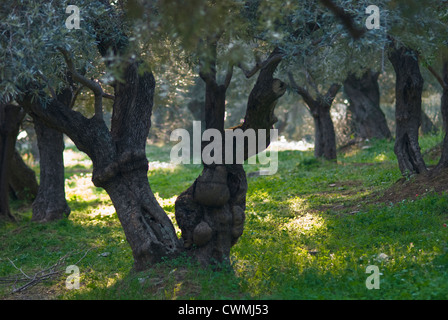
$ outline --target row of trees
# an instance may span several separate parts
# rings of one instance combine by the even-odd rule
[[[230,249],[243,233],[247,184],[243,165],[204,165],[202,173],[191,186],[177,197],[175,208],[177,222],[182,231],[182,238],[178,239],[171,221],[158,203],[148,182],[145,147],[150,128],[156,87],[155,74],[166,72],[168,63],[174,61],[171,72],[181,64],[190,68],[183,76],[197,75],[202,81],[204,102],[201,108],[190,106],[203,119],[205,126],[223,132],[225,128],[226,96],[236,73],[255,79],[247,98],[244,120],[231,128],[270,129],[277,121],[274,110],[280,98],[289,90],[303,98],[315,122],[315,156],[336,159],[335,133],[330,111],[333,100],[342,87],[349,98],[357,129],[361,136],[391,137],[379,104],[378,75],[387,56],[396,74],[396,153],[402,173],[423,173],[426,169],[418,144],[418,130],[420,125],[422,81],[419,60],[437,76],[437,70],[444,70],[439,82],[443,85],[442,112],[446,123],[447,66],[443,50],[446,39],[447,10],[445,1],[431,1],[423,6],[416,1],[378,1],[380,29],[366,30],[365,25],[367,3],[363,1],[294,1],[228,0],[222,1],[194,0],[185,5],[184,1],[79,1],[81,29],[65,29],[66,15],[61,15],[68,3],[62,0],[45,2],[5,0],[0,23],[0,74],[1,154],[0,216],[13,219],[8,208],[8,194],[12,160],[19,125],[26,111],[33,119],[39,144],[40,160],[40,186],[33,204],[33,220],[45,222],[67,216],[70,212],[64,195],[63,132],[92,159],[93,167],[92,182],[109,194],[132,250],[136,269],[141,270],[165,257],[174,257],[185,250],[204,265],[229,264]],[[93,95],[93,109],[79,108],[77,98],[84,92]],[[103,99],[112,100],[112,117],[109,124],[104,117]],[[448,138],[445,139],[440,168],[448,163]]]

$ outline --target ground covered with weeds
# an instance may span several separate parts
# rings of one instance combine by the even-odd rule
[[[91,183],[91,167],[87,157],[74,148],[66,149],[66,193],[72,212],[68,219],[45,224],[30,222],[32,207],[18,203],[11,204],[19,223],[0,225],[0,298],[5,299],[448,299],[448,195],[447,174],[443,173],[435,181],[418,177],[401,177],[393,151],[393,141],[377,140],[358,143],[339,153],[337,163],[314,160],[311,151],[284,150],[278,153],[278,172],[274,175],[249,177],[245,232],[231,252],[232,269],[217,272],[200,268],[186,257],[161,263],[144,272],[132,273],[132,255],[112,204],[106,193]],[[201,171],[198,165],[169,166],[169,147],[150,146],[147,153],[150,161],[149,182],[159,201],[174,221],[174,202],[177,196],[190,185]],[[436,146],[443,138],[439,135],[422,137],[420,143],[428,164],[433,166],[437,161]],[[366,286],[366,268],[372,264],[380,270],[380,288],[368,290]],[[77,265],[80,277],[79,288],[70,289],[72,273],[65,273],[69,265]],[[261,166],[247,165],[247,172],[259,170]]]

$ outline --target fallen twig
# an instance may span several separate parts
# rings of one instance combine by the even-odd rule
[[[16,270],[20,271],[20,274],[8,277],[0,277],[0,284],[12,284],[13,288],[11,292],[13,294],[18,292],[22,292],[29,288],[34,286],[39,283],[45,280],[53,278],[59,275],[65,271],[64,267],[66,258],[73,254],[73,252],[70,252],[62,257],[55,263],[47,268],[39,271],[35,273],[31,276],[26,273],[14,263],[11,259],[7,258],[10,263]],[[88,249],[84,254],[75,264],[75,265],[82,261],[93,247]],[[17,284],[21,284],[22,282],[23,284],[17,287]]]

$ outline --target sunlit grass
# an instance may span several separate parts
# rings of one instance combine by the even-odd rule
[[[71,291],[66,289],[63,276],[35,288],[54,298],[69,299],[216,299],[262,298],[275,299],[448,299],[448,228],[443,226],[448,222],[448,195],[427,194],[414,200],[404,200],[397,204],[381,203],[381,192],[401,177],[393,156],[393,141],[369,141],[370,148],[339,156],[338,164],[313,159],[312,153],[293,150],[278,152],[279,170],[275,175],[248,178],[245,231],[231,252],[233,273],[200,269],[196,263],[184,257],[162,263],[147,271],[139,273],[132,273],[132,254],[115,211],[107,194],[92,184],[90,168],[80,167],[79,161],[85,161],[84,155],[78,156],[73,149],[72,166],[67,167],[66,194],[72,212],[68,219],[41,225],[29,222],[30,209],[23,209],[21,222],[17,226],[9,224],[0,227],[0,277],[16,273],[8,258],[26,271],[38,270],[54,262],[67,253],[74,253],[67,263],[74,263],[86,255],[78,264],[81,272],[81,289]],[[175,224],[174,206],[177,196],[191,185],[201,171],[198,165],[170,167],[161,165],[148,171],[148,178],[157,200]],[[377,265],[381,273],[381,289],[369,291],[365,285],[368,265]],[[148,149],[149,160],[167,162],[167,148],[159,149],[153,146]],[[432,147],[440,141],[436,136],[421,138],[422,149]],[[0,288],[0,294],[8,296],[8,288]]]

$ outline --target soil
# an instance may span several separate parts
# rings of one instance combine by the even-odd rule
[[[402,178],[389,188],[383,192],[383,196],[380,198],[381,202],[391,202],[395,203],[405,199],[415,199],[429,193],[434,193],[441,194],[448,191],[448,167],[437,171],[431,170],[426,173],[415,175],[408,179]]]

